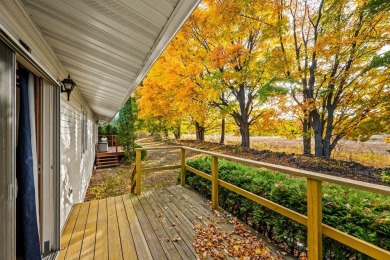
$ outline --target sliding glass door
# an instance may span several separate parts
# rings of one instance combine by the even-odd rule
[[[60,104],[59,88],[50,83],[44,79],[40,79],[41,95],[41,134],[40,143],[41,149],[39,161],[40,168],[39,168],[40,192],[40,213],[42,254],[46,254],[59,249],[60,225],[59,211],[60,207],[60,180],[59,157],[59,108]]]
[[[34,164],[34,187],[37,192],[36,199],[40,246],[40,252],[44,255],[60,249],[60,172],[59,161],[60,101],[60,92],[58,87],[44,79],[30,74],[28,83],[29,89],[28,105],[30,114],[29,119],[36,125],[31,130],[31,143],[32,157],[37,158]],[[19,80],[19,88],[17,88],[17,68],[16,54],[10,47],[0,40],[0,259],[15,259],[17,251],[16,245],[17,231],[16,197],[20,199],[23,185],[19,185],[19,192],[17,188],[16,180],[17,142],[17,135],[19,127],[20,111],[21,102],[20,97],[20,76]],[[21,163],[19,161],[19,172]],[[23,147],[19,147],[19,152]]]
[[[16,197],[15,174],[15,115],[15,111],[16,67],[15,52],[0,40],[0,259],[15,259],[15,254],[16,250],[15,245],[15,217],[16,213],[15,204]]]

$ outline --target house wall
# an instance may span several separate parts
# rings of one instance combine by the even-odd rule
[[[20,0],[0,0],[0,28],[6,32],[17,40],[21,40],[31,48],[31,55],[54,79],[64,79],[67,75],[67,73],[60,62],[57,58],[53,50],[45,39],[43,38],[41,33],[25,9]],[[24,65],[36,75],[41,76],[43,75],[32,66],[26,62],[23,62],[21,55],[17,54],[18,61],[24,63]]]
[[[60,225],[62,230],[70,212],[71,208],[74,203],[82,202],[92,173],[94,156],[95,144],[97,140],[96,131],[96,120],[95,116],[76,88],[71,95],[70,101],[66,101],[66,93],[61,94],[60,111],[60,153],[60,173],[53,173],[61,175],[60,192]],[[43,77],[54,83],[58,79],[64,79],[68,74],[55,54],[53,50],[44,38],[19,0],[2,0],[0,3],[0,33],[4,32],[8,35],[13,37],[16,41],[20,39],[31,48],[31,55],[44,73],[36,65],[32,66],[27,58],[19,53],[16,54],[17,61],[30,70],[38,76]],[[81,106],[88,112],[88,149],[83,155],[81,152],[82,131],[81,125]]]
[[[60,121],[60,159],[61,179],[60,188],[61,206],[60,210],[61,218],[61,229],[63,228],[73,204],[83,202],[89,183],[93,168],[95,155],[96,133],[97,125],[92,113],[77,93],[72,93],[69,101],[66,100],[65,93],[61,98]],[[82,149],[82,108],[87,111],[88,116],[87,131],[87,149],[83,154]]]

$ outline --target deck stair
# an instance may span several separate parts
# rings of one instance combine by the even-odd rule
[[[96,169],[100,169],[110,167],[115,167],[119,166],[119,157],[117,154],[109,153],[97,153],[96,156]]]

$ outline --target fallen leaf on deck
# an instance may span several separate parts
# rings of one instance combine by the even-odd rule
[[[212,223],[209,224],[205,227],[199,224],[194,227],[195,233],[193,244],[199,259],[211,258],[216,259],[225,259],[230,257],[232,258],[244,260],[246,259],[250,260],[281,259],[283,257],[275,257],[271,256],[270,249],[265,246],[264,242],[260,240],[254,235],[242,224],[235,218],[234,218],[229,221],[234,226],[234,230],[227,233],[220,230],[218,226]]]
[[[178,235],[174,235],[176,236],[172,239],[173,242],[177,242],[181,240],[181,236],[180,238]]]

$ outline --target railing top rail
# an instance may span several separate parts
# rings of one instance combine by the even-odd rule
[[[180,148],[191,151],[213,156],[224,159],[241,163],[252,166],[261,167],[280,172],[297,176],[333,183],[349,187],[385,195],[390,195],[390,187],[374,184],[364,182],[355,180],[313,172],[274,164],[251,160],[223,154],[212,152],[190,147],[182,146],[164,146],[162,147],[149,147],[137,148],[134,150],[146,150],[169,149],[176,149]]]
[[[343,185],[351,188],[355,188],[363,190],[377,193],[386,195],[390,195],[390,187],[359,181],[329,175],[303,170],[298,169],[290,167],[257,161],[241,158],[229,155],[211,152],[198,149],[190,147],[181,147],[187,150],[201,153],[209,155],[214,156],[232,161],[238,162],[249,165],[266,168],[272,170],[280,172],[313,179]]]
[[[342,185],[363,190],[377,193],[386,195],[390,195],[390,187],[374,184],[364,182],[340,177],[323,174],[318,173],[279,165],[246,159],[228,155],[212,152],[202,150],[194,148],[188,147],[182,147],[184,149],[205,154],[245,164],[254,166],[261,167],[280,172],[313,179]]]
[[[167,150],[172,149],[176,149],[187,148],[183,146],[162,146],[160,147],[149,147],[135,148],[136,152],[138,149],[139,151],[146,150],[161,150],[165,149]]]

